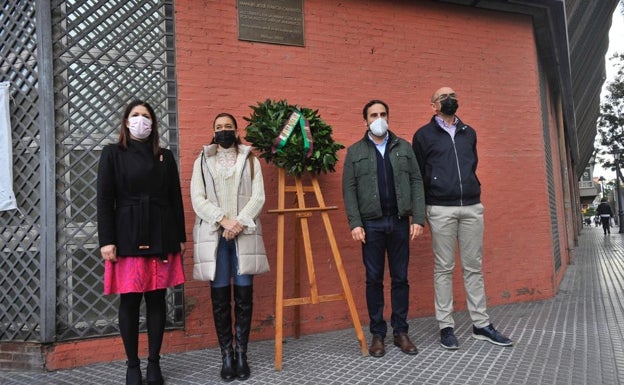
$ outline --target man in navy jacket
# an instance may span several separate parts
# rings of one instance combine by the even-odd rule
[[[464,281],[467,294],[467,305],[473,324],[473,337],[502,346],[512,346],[512,341],[497,331],[491,323],[487,313],[483,274],[482,275],[483,209],[480,199],[481,188],[476,173],[478,159],[476,146],[477,139],[475,130],[461,121],[455,114],[458,108],[458,99],[454,90],[449,87],[442,87],[433,94],[431,104],[434,114],[429,123],[417,130],[413,137],[412,146],[417,158],[424,184],[427,220],[431,229],[433,250],[435,259],[434,276],[435,302],[436,317],[441,331],[441,346],[452,350],[460,348],[454,333],[452,275],[455,263],[455,252],[458,241]]]

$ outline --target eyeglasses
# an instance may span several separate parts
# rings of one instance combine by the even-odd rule
[[[448,94],[440,94],[434,101],[434,102],[438,101],[442,101],[447,99],[450,98],[456,100],[457,100],[457,96],[456,93],[452,93]]]

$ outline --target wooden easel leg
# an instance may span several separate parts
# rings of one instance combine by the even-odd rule
[[[300,252],[301,244],[301,226],[300,219],[296,218],[295,222],[294,251],[294,297],[298,299],[301,295],[301,256]],[[294,306],[294,317],[293,321],[294,325],[294,337],[299,340],[301,331],[300,325],[301,321],[301,306]]]
[[[356,308],[345,271],[341,258],[336,246],[335,252],[333,250],[334,258],[341,281],[343,289],[350,313],[357,337],[360,343],[362,355],[368,356],[368,349],[365,338]],[[326,221],[326,228],[328,229],[328,233],[332,232],[331,228],[327,228],[327,223],[330,223],[327,213],[323,213],[324,221]],[[334,247],[332,244],[332,250]]]
[[[275,360],[274,365],[276,370],[282,370],[282,364],[283,315],[283,297],[284,274],[284,247],[285,225],[285,218],[283,212],[277,216],[277,234],[276,279],[276,291],[275,342]],[[279,171],[278,196],[278,206],[282,211],[285,207],[285,170],[280,168]]]
[[[343,290],[348,306],[357,337],[360,343],[362,353],[364,356],[368,356],[368,349],[353,297],[348,280],[337,244],[329,216],[328,212],[322,212],[321,214],[334,258],[336,266],[342,285]],[[313,176],[312,182],[318,202],[321,207],[325,207],[325,205],[317,178]]]
[[[304,214],[300,214],[301,233],[303,238],[304,248],[304,252],[306,257],[306,261],[310,291],[311,304],[319,304],[318,288],[315,275],[315,269],[313,259],[312,250],[309,227],[307,218],[312,215],[309,212]],[[305,208],[305,200],[303,187],[301,177],[296,177],[295,181],[296,183],[296,187],[298,206],[301,209]]]

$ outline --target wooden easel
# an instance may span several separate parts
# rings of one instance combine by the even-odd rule
[[[337,209],[337,206],[326,206],[320,188],[316,175],[310,175],[311,181],[311,186],[303,186],[301,176],[295,176],[295,185],[286,186],[286,174],[284,168],[279,168],[278,203],[278,208],[267,212],[278,214],[277,223],[277,236],[276,299],[275,370],[282,370],[283,308],[287,306],[296,306],[342,300],[346,300],[363,355],[368,355],[368,350],[351,291],[329,218],[328,211]],[[343,292],[336,294],[319,295],[318,290],[311,247],[308,219],[314,212],[320,212],[331,248],[338,273],[342,284]],[[284,281],[285,215],[293,212],[296,216],[295,237],[295,273],[299,272],[299,247],[302,237],[305,254],[310,290],[310,297],[299,297],[284,299],[283,287]],[[314,192],[319,207],[306,207],[304,196],[306,192]],[[286,193],[296,193],[297,208],[285,208]],[[296,333],[298,338],[298,320],[297,318]]]

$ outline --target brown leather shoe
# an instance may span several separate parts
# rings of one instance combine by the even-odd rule
[[[385,355],[385,353],[384,338],[380,335],[373,335],[370,347],[369,348],[369,354],[374,357],[381,357]]]
[[[400,348],[403,353],[407,354],[414,355],[418,354],[418,350],[416,346],[410,340],[407,333],[401,333],[394,336],[394,345]]]

